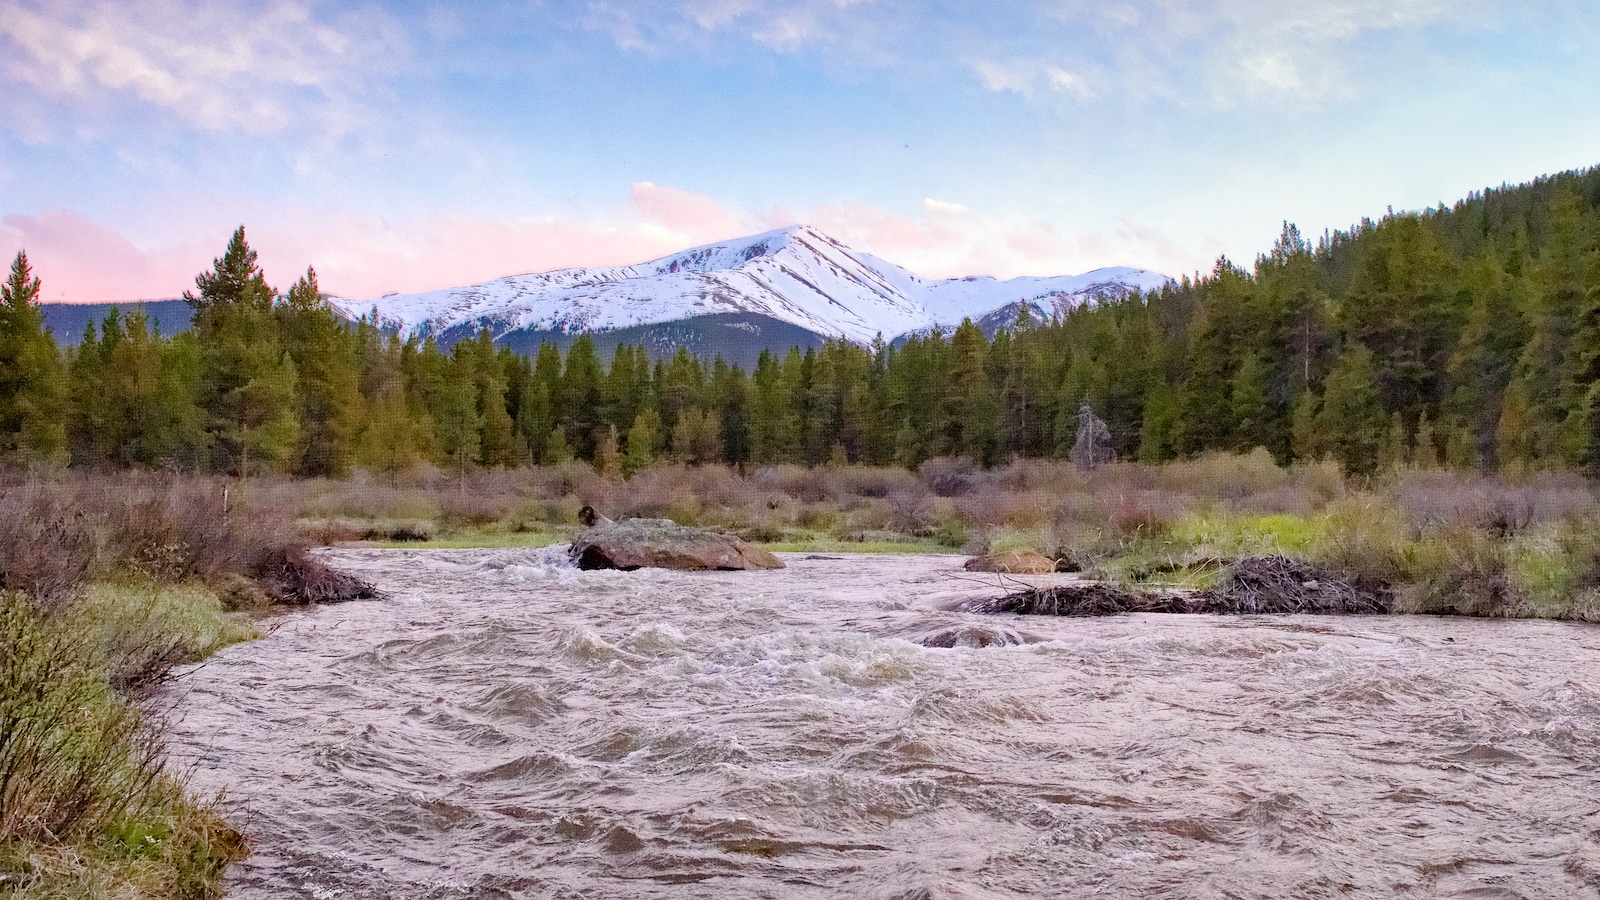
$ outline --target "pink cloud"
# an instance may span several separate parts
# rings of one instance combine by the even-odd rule
[[[121,234],[70,211],[50,211],[37,216],[8,216],[0,221],[0,249],[8,263],[18,251],[26,251],[32,268],[41,280],[43,299],[48,302],[78,302],[167,298],[177,296],[210,259],[195,244],[153,252],[140,250]]]
[[[248,233],[272,284],[283,290],[310,265],[316,266],[323,289],[345,296],[365,298],[479,282],[506,275],[573,266],[611,266],[640,262],[692,246],[801,222],[811,224],[851,246],[931,277],[1075,273],[1109,265],[1136,265],[1173,273],[1208,268],[1214,240],[1195,247],[1162,225],[1116,219],[1097,229],[1072,230],[1025,216],[986,214],[957,204],[928,200],[916,214],[906,215],[864,203],[824,205],[802,210],[776,208],[760,212],[731,208],[706,195],[643,182],[634,185],[627,203],[591,218],[528,218],[495,220],[459,215],[421,216],[400,220],[381,219],[341,210],[282,208],[259,210],[250,217]],[[178,296],[224,247],[228,234],[183,235],[180,244],[144,250],[122,234],[68,210],[10,217],[0,222],[0,251],[10,254],[26,247],[51,301],[113,301]]]

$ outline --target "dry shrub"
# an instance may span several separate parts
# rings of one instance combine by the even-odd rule
[[[1264,515],[1292,515],[1302,517],[1312,516],[1321,505],[1320,498],[1309,488],[1299,483],[1276,487],[1264,492],[1253,495],[1235,506],[1236,511]]]
[[[890,495],[886,500],[886,511],[885,524],[892,530],[907,534],[920,535],[931,531],[938,510],[931,496],[921,491],[899,491]]]
[[[833,486],[826,471],[819,469],[808,469],[795,466],[776,467],[781,474],[778,488],[791,498],[804,503],[818,503],[833,499],[831,492]]]
[[[925,461],[918,467],[918,475],[927,488],[938,496],[948,498],[962,496],[984,480],[986,476],[980,472],[973,460],[965,457],[935,457]]]
[[[1213,499],[1237,502],[1291,484],[1291,472],[1279,466],[1265,449],[1258,448],[1249,454],[1207,453],[1195,459],[1170,463],[1155,469],[1154,474],[1159,486],[1169,491]]]
[[[1040,493],[1007,491],[991,481],[955,500],[955,511],[969,525],[1026,527],[1040,524],[1048,519],[1051,506],[1048,497]]]
[[[1144,537],[1162,534],[1187,512],[1186,498],[1168,491],[1126,490],[1100,498],[1101,520],[1114,534],[1131,537]]]
[[[314,481],[297,483],[301,497],[299,508],[301,515],[316,518],[341,518],[375,520],[436,520],[440,512],[433,493],[425,488],[403,488],[357,476],[348,481]]]
[[[216,582],[230,576],[246,576],[280,585],[314,583],[310,574],[326,567],[306,556],[307,538],[295,527],[296,509],[289,493],[267,490],[259,493],[225,479],[134,472],[111,475],[78,475],[58,480],[0,481],[0,585],[25,592],[45,611],[63,608],[85,583],[130,570],[157,581],[175,582],[190,578]],[[279,576],[287,560],[308,573],[306,578],[284,581]]]
[[[1059,494],[1089,489],[1089,480],[1106,469],[1085,470],[1066,462],[1049,460],[1019,458],[1002,468],[990,473],[994,483],[1003,490],[1020,492],[1039,491],[1049,494]]]
[[[684,469],[676,465],[661,465],[642,470],[626,481],[608,509],[606,505],[596,506],[603,513],[617,519],[633,517],[652,518],[665,518],[676,507],[685,505],[686,489],[681,480]]]
[[[1362,583],[1398,583],[1404,580],[1412,542],[1410,533],[1399,511],[1393,506],[1371,495],[1356,495],[1328,507],[1321,524],[1321,531],[1311,549],[1311,555],[1320,563],[1342,572]]]
[[[916,476],[903,469],[853,467],[828,471],[829,496],[885,499],[894,492],[914,490],[917,485]]]
[[[444,491],[438,498],[440,520],[449,525],[481,526],[497,522],[509,515],[511,498],[462,484],[458,489]]]
[[[1417,527],[1427,529],[1467,525],[1507,537],[1548,522],[1579,519],[1595,513],[1595,499],[1591,488],[1581,477],[1570,475],[1539,475],[1519,485],[1508,485],[1497,479],[1476,477],[1438,470],[1407,473],[1399,488],[1401,503],[1409,521]]]
[[[0,499],[0,589],[23,592],[46,608],[58,607],[69,601],[82,583],[90,577],[92,567],[103,554],[100,532],[74,508],[72,494],[49,482],[28,481],[20,484],[5,484]]]

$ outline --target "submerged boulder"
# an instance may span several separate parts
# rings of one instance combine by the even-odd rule
[[[975,557],[967,562],[964,567],[967,571],[1009,574],[1048,574],[1056,572],[1059,568],[1056,561],[1036,551],[1029,549],[1017,549],[994,554]]]
[[[771,553],[735,537],[704,529],[680,525],[668,519],[629,519],[617,522],[594,516],[594,524],[578,535],[571,546],[571,554],[581,569],[610,569],[631,570],[649,567],[682,570],[739,570],[784,568],[784,563]]]

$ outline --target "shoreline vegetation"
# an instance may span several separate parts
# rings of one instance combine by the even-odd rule
[[[589,504],[610,518],[662,518],[728,532],[771,551],[825,553],[876,552],[983,554],[1029,549],[1057,561],[1057,568],[1134,591],[1217,591],[1241,562],[1282,556],[1389,598],[1394,612],[1600,621],[1600,511],[1594,482],[1575,474],[1532,474],[1515,480],[1407,465],[1372,475],[1349,475],[1335,462],[1284,466],[1259,449],[1249,454],[1218,453],[1154,466],[1121,462],[1089,467],[1059,461],[1021,460],[988,470],[964,458],[932,458],[913,471],[899,468],[769,466],[746,468],[660,464],[623,478],[581,463],[420,479],[402,487],[376,479],[263,481],[257,488],[300,510],[302,529],[320,543],[395,548],[543,546],[568,539],[578,530],[578,509]]]
[[[218,798],[194,797],[165,758],[161,738],[163,710],[152,704],[150,689],[169,680],[177,666],[198,662],[223,647],[257,637],[256,619],[280,605],[375,596],[371,587],[325,567],[308,553],[309,541],[296,530],[294,514],[221,479],[146,473],[87,474],[55,472],[25,474],[0,471],[0,896],[11,898],[208,898],[220,896],[224,868],[248,853],[245,838],[222,819]]]

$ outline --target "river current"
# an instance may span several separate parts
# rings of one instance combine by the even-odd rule
[[[388,590],[390,600],[311,609],[282,617],[264,639],[232,647],[178,679],[166,698],[176,714],[169,745],[201,789],[225,790],[230,820],[250,834],[255,854],[231,872],[231,897],[248,898],[878,898],[885,900],[1044,897],[1575,897],[1600,895],[1600,628],[1556,623],[1387,618],[1125,616],[1098,620],[978,616],[951,607],[1013,586],[960,571],[960,556],[786,557],[782,572],[579,572],[550,550],[330,551],[329,561]],[[933,634],[953,648],[921,646]]]

